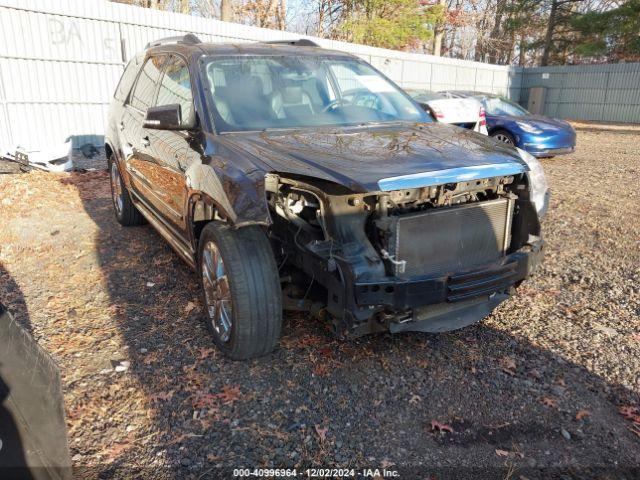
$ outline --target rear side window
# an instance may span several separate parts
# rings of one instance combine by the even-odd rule
[[[153,103],[155,91],[160,78],[162,66],[166,58],[166,55],[152,56],[146,61],[141,71],[129,100],[130,105],[139,110],[145,112]]]
[[[114,94],[114,98],[120,101],[124,101],[130,91],[140,67],[141,61],[141,56],[137,56],[132,58],[125,68],[119,82]]]
[[[189,71],[185,61],[181,58],[176,56],[171,56],[165,67],[161,83],[159,88],[156,106],[179,104],[181,107],[182,123],[185,125],[192,125],[194,116],[193,97],[192,95]]]

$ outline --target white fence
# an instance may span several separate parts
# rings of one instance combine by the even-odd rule
[[[193,32],[204,41],[221,42],[242,42],[299,38],[300,35],[118,4],[100,0],[0,0],[0,147],[21,145],[31,149],[59,143],[71,137],[75,146],[88,142],[101,144],[109,101],[126,61],[150,41],[163,37]],[[349,52],[371,63],[403,87],[435,89],[464,89],[498,92],[519,100],[522,75],[521,69],[382,49],[347,43],[313,38],[321,46]]]

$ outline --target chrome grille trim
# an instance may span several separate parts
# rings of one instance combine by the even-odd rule
[[[378,188],[382,191],[390,191],[439,185],[450,183],[454,183],[494,177],[513,175],[523,173],[529,170],[526,164],[514,163],[503,163],[480,165],[463,167],[391,177],[385,178],[378,181]]]

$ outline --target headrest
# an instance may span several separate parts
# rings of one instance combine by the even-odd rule
[[[244,75],[233,78],[233,84],[235,92],[237,92],[238,96],[247,96],[262,95],[264,94],[262,81],[259,76],[249,75]]]
[[[302,103],[303,97],[303,92],[302,87],[298,86],[289,86],[283,88],[282,93],[283,98],[283,102],[289,104],[298,104]]]

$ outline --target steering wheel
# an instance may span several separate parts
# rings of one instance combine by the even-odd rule
[[[326,106],[321,110],[321,113],[325,113],[336,108],[336,107],[350,103],[351,102],[347,102],[344,98],[340,98],[332,101]]]

